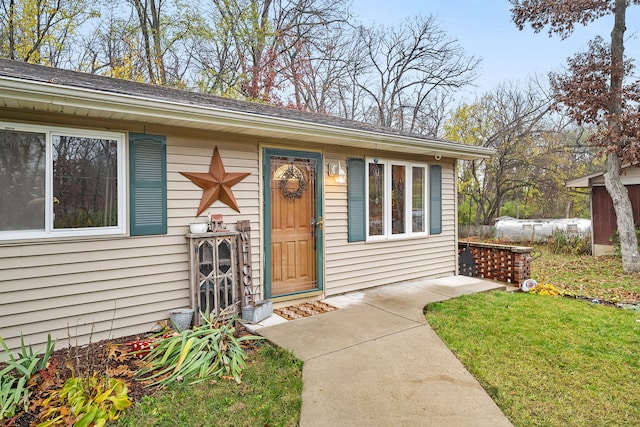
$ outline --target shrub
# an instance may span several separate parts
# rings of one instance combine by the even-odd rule
[[[34,352],[31,345],[25,346],[24,341],[24,337],[21,337],[21,349],[19,354],[15,355],[11,353],[4,340],[0,337],[0,344],[8,356],[8,361],[5,367],[0,370],[0,419],[7,418],[14,416],[18,405],[22,402],[25,410],[27,409],[28,399],[29,395],[28,384],[33,375],[46,368],[48,362],[54,349],[55,343],[48,334],[46,347],[43,354]]]
[[[617,229],[609,240],[614,244],[614,255],[618,257],[621,257],[621,246],[619,236],[619,232]],[[636,225],[635,227],[635,231],[638,242],[638,248],[640,252],[640,225]]]
[[[161,338],[154,342],[153,348],[149,348],[144,360],[147,364],[136,374],[144,379],[153,381],[151,385],[159,384],[166,385],[172,382],[185,380],[194,383],[201,382],[210,378],[227,376],[234,379],[237,383],[241,383],[241,372],[246,366],[245,360],[247,356],[241,346],[241,341],[263,339],[256,336],[235,337],[234,319],[222,324],[218,323],[202,315],[204,325],[188,329],[177,334]]]
[[[43,401],[43,407],[48,408],[41,419],[45,419],[36,427],[46,427],[62,423],[79,427],[93,426],[98,427],[104,426],[107,421],[117,420],[122,411],[132,404],[126,384],[121,380],[113,378],[99,377],[95,374],[91,377],[71,377],[64,384],[61,389],[52,392],[49,397]]]
[[[590,235],[583,236],[578,234],[567,234],[560,230],[554,230],[552,237],[547,241],[547,246],[552,253],[557,254],[584,255],[591,255],[592,251],[591,239]]]

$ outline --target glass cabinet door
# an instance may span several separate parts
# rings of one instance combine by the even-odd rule
[[[191,294],[197,298],[197,309],[205,315],[214,317],[220,315],[222,311],[234,305],[238,297],[238,291],[236,290],[235,245],[236,236],[235,235],[215,236],[199,239],[194,239],[193,244],[196,271],[191,273],[197,275],[196,282],[197,288],[196,295]],[[239,311],[236,307],[230,314]]]

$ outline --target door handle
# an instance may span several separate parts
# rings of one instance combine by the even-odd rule
[[[321,216],[317,221],[314,217],[314,219],[312,219],[311,224],[312,226],[317,227],[321,230],[323,229],[324,220],[323,220]]]

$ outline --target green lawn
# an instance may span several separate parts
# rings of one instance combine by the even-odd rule
[[[176,384],[155,396],[143,398],[142,402],[126,412],[116,425],[126,427],[159,426],[173,427],[183,426],[296,426],[299,420],[302,388],[302,363],[289,353],[265,343],[259,350],[252,353],[242,377],[242,383],[238,385],[233,381],[221,380],[193,385]]]
[[[428,306],[426,319],[447,345],[484,387],[515,426],[617,426],[640,425],[640,313],[594,304],[581,300],[521,293],[492,292],[466,296]]]

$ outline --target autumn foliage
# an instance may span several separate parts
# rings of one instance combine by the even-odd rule
[[[557,34],[564,38],[571,36],[576,24],[586,25],[604,16],[613,15],[613,23],[609,45],[600,37],[591,42],[587,52],[577,54],[569,60],[566,75],[552,76],[552,83],[556,100],[578,124],[588,127],[591,133],[590,142],[605,149],[606,157],[604,177],[605,185],[613,203],[620,237],[623,267],[626,272],[640,271],[640,260],[634,228],[633,209],[627,191],[620,178],[620,171],[624,163],[635,164],[640,158],[640,115],[638,111],[639,88],[638,81],[628,81],[634,63],[624,56],[624,34],[626,30],[626,10],[630,5],[640,4],[640,0],[511,0],[513,21],[521,30],[528,22],[536,33],[547,27],[550,35]]]

